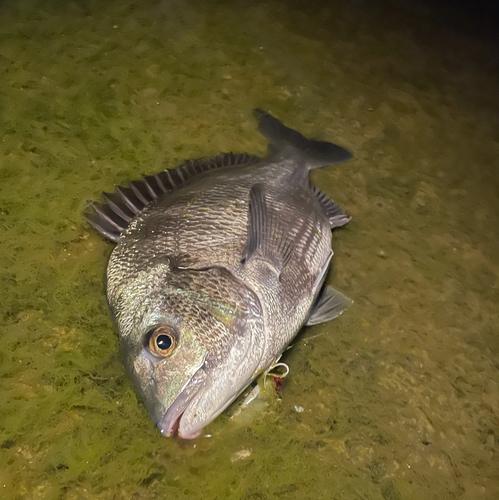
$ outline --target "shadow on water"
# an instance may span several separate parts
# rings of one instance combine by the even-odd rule
[[[499,497],[497,466],[499,443],[498,327],[499,121],[497,47],[487,18],[497,19],[497,10],[486,16],[475,10],[464,19],[460,9],[407,2],[242,3],[175,1],[167,2],[4,2],[0,8],[0,149],[1,291],[0,382],[0,496],[5,499],[291,499],[494,499]],[[209,426],[209,436],[188,443],[162,439],[139,402],[123,369],[105,301],[103,275],[111,247],[82,223],[85,202],[116,184],[189,158],[230,150],[262,153],[265,147],[250,113],[254,106],[265,108],[304,133],[335,141],[354,151],[355,159],[340,167],[314,172],[314,180],[354,217],[349,226],[334,233],[335,262],[328,281],[354,299],[354,304],[338,321],[305,329],[285,356],[292,371],[278,398],[270,389],[256,407],[230,419],[233,409]]]

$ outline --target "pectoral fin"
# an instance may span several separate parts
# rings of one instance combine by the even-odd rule
[[[306,324],[308,326],[326,322],[336,318],[341,315],[352,302],[352,300],[330,286],[326,286],[312,308],[309,318]]]
[[[250,191],[248,222],[248,240],[246,252],[242,262],[245,263],[257,257],[271,264],[276,270],[279,275],[286,266],[292,255],[293,249],[292,242],[279,223],[275,214],[267,208],[266,198],[263,186],[260,184],[255,184]]]

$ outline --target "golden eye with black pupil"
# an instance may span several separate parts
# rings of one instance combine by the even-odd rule
[[[149,338],[148,347],[151,353],[158,357],[167,357],[173,353],[177,345],[177,336],[176,332],[172,327],[166,326],[159,326],[152,331]]]

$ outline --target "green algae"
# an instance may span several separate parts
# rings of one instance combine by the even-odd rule
[[[420,12],[410,13],[390,4],[349,6],[267,2],[249,5],[220,2],[85,2],[21,2],[1,6],[0,47],[0,231],[1,329],[0,352],[0,497],[8,499],[219,498],[255,500],[276,499],[361,499],[498,498],[497,470],[499,425],[498,335],[499,263],[497,256],[498,198],[498,80],[490,45],[474,34],[443,26]],[[185,443],[162,438],[135,395],[121,363],[105,300],[103,277],[111,246],[87,228],[81,218],[87,202],[117,183],[173,165],[186,158],[231,151],[264,152],[265,142],[256,132],[251,108],[264,107],[305,133],[331,139],[353,150],[356,159],[338,168],[313,173],[315,181],[354,216],[353,222],[334,235],[335,263],[330,282],[354,299],[354,305],[336,322],[308,328],[284,357],[292,370],[279,399],[268,393],[262,412],[244,420],[225,413],[207,429],[211,436]]]

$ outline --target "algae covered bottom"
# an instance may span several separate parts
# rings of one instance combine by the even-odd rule
[[[216,499],[362,500],[498,499],[497,459],[499,450],[498,304],[499,150],[497,40],[488,38],[486,18],[474,32],[470,15],[462,23],[455,9],[441,14],[425,3],[364,2],[352,2],[106,2],[2,2],[0,33],[0,277],[2,281],[0,358],[0,497],[7,500]],[[331,323],[307,327],[283,357],[293,373],[283,384],[280,399],[269,390],[237,415],[225,412],[210,424],[210,436],[186,443],[162,438],[140,403],[123,367],[105,298],[104,269],[114,245],[104,241],[80,219],[87,200],[141,175],[174,167],[184,159],[215,155],[221,151],[247,151],[262,157],[267,147],[248,111],[254,106],[262,107],[308,137],[330,138],[356,155],[340,167],[312,171],[310,180],[351,214],[354,220],[333,237],[335,262],[326,282],[355,299],[355,306]]]

